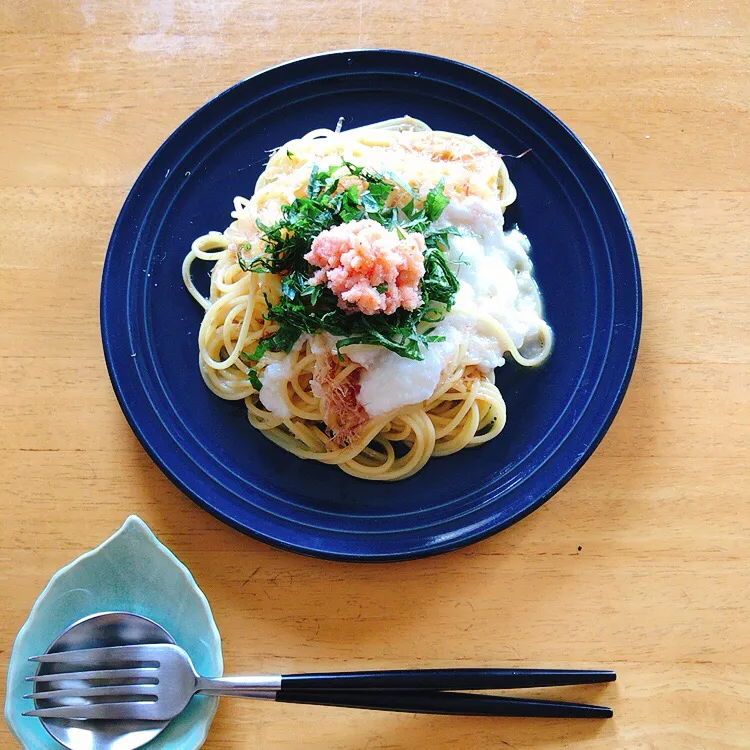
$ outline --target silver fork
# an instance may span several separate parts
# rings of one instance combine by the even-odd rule
[[[446,691],[539,687],[609,682],[615,679],[614,673],[606,670],[481,669],[438,669],[284,675],[255,675],[239,677],[204,678],[198,675],[187,653],[179,646],[168,644],[141,644],[58,652],[32,657],[31,661],[53,665],[70,671],[35,675],[26,679],[35,683],[35,692],[24,697],[43,702],[43,707],[25,712],[24,716],[78,720],[98,719],[167,721],[179,714],[195,694],[268,699],[284,702],[439,714],[576,718],[605,718],[612,715],[611,709],[599,706],[554,701],[532,700]],[[63,688],[39,689],[55,683],[63,683]]]
[[[92,699],[89,703],[78,703],[36,709],[23,714],[45,718],[88,719],[169,720],[179,714],[195,694],[217,695],[274,699],[281,686],[281,675],[265,675],[209,679],[197,674],[188,654],[180,647],[170,644],[141,644],[79,650],[47,654],[30,658],[34,662],[63,665],[72,671],[39,675],[25,679],[35,682],[36,691],[25,698],[63,703],[71,699]],[[102,682],[100,686],[84,685],[59,689],[39,690],[39,685],[73,681]]]

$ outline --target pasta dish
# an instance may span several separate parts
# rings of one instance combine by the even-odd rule
[[[506,423],[505,403],[494,381],[494,371],[508,357],[525,368],[541,364],[551,352],[552,332],[545,320],[529,254],[531,245],[518,228],[504,229],[504,211],[517,197],[501,155],[477,137],[437,131],[413,118],[405,117],[347,131],[318,129],[273,150],[251,198],[235,197],[231,225],[223,232],[212,231],[196,239],[183,263],[183,283],[205,311],[198,337],[200,371],[207,386],[222,399],[244,401],[250,423],[272,441],[298,457],[333,464],[353,476],[374,480],[397,480],[416,473],[433,456],[443,456],[496,438]],[[195,287],[190,269],[196,259],[214,262],[207,299]]]

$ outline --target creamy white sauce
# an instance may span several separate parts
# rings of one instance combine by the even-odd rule
[[[424,360],[420,361],[408,359],[388,350],[377,347],[359,347],[376,351],[351,353],[344,349],[349,357],[363,366],[365,370],[360,377],[360,390],[358,399],[370,417],[381,415],[405,405],[418,403],[429,398],[434,392],[446,363],[459,347],[459,339],[457,330],[452,328],[444,332],[435,332],[446,336],[445,341],[431,343],[424,352]]]
[[[434,333],[445,337],[444,342],[430,344],[426,349],[424,361],[407,360],[392,352],[374,347],[358,347],[357,353],[345,352],[366,369],[361,377],[359,399],[369,416],[374,417],[409,404],[415,404],[430,398],[438,385],[443,370],[460,345],[468,362],[478,365],[486,374],[503,364],[506,349],[488,325],[492,318],[503,325],[516,348],[537,343],[544,323],[541,314],[541,304],[529,257],[530,242],[518,229],[503,231],[503,216],[500,206],[472,197],[463,202],[448,204],[441,217],[439,226],[453,225],[466,234],[450,236],[450,248],[445,254],[461,284],[453,309],[437,327]]]
[[[503,364],[507,349],[492,331],[495,320],[502,325],[517,349],[538,347],[542,329],[547,327],[542,317],[541,302],[529,258],[530,242],[517,228],[504,232],[502,211],[498,202],[490,202],[472,197],[460,203],[450,202],[441,216],[438,226],[452,225],[465,232],[460,236],[452,235],[446,256],[461,284],[453,309],[437,327],[434,333],[445,337],[445,341],[432,343],[426,348],[424,361],[410,360],[383,348],[370,346],[346,347],[345,354],[364,368],[360,381],[359,401],[372,418],[407,405],[419,403],[431,397],[439,383],[443,370],[461,346],[465,358],[486,373]],[[284,419],[291,415],[282,394],[291,375],[290,357],[272,360],[263,373],[260,400],[266,408]],[[335,351],[336,337],[325,334],[312,337],[312,352]]]
[[[468,233],[463,236],[450,236],[450,250],[446,254],[461,284],[452,313],[447,318],[448,324],[455,313],[468,334],[481,334],[481,316],[491,316],[505,328],[516,347],[521,348],[525,342],[538,338],[544,322],[541,316],[541,303],[537,287],[532,275],[532,265],[529,258],[530,242],[516,227],[508,232],[503,231],[503,217],[500,208],[480,199],[470,198],[460,204],[449,204],[441,216],[441,223],[452,225]],[[502,365],[501,355],[487,359],[486,369]]]
[[[277,416],[286,419],[292,416],[287,402],[284,397],[292,372],[291,358],[288,354],[282,357],[270,360],[260,376],[262,387],[259,393],[259,399],[265,408]],[[268,354],[263,356],[268,359]]]

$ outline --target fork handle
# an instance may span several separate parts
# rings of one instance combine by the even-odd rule
[[[412,713],[475,716],[558,718],[609,718],[614,714],[610,708],[592,705],[540,700],[531,700],[449,692],[436,692],[432,691],[391,693],[374,691],[364,691],[358,692],[281,690],[276,696],[276,702],[320,705]]]
[[[300,674],[283,676],[281,680],[281,691],[294,690],[300,691],[307,690],[418,690],[422,691],[437,690],[477,690],[543,687],[611,682],[616,679],[615,673],[608,670],[501,669],[486,669],[465,668],[461,669],[430,669]]]

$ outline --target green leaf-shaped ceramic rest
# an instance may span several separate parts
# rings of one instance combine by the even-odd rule
[[[154,535],[140,518],[131,515],[116,533],[97,548],[84,554],[55,574],[35,603],[15,642],[9,665],[5,713],[7,723],[23,747],[29,750],[59,750],[60,746],[47,733],[37,718],[21,717],[22,711],[30,709],[30,702],[22,697],[29,690],[24,678],[34,674],[35,666],[27,658],[45,652],[51,642],[68,626],[85,616],[104,611],[127,611],[147,617],[162,625],[189,654],[199,673],[205,676],[220,676],[223,669],[220,638],[208,602],[189,571]],[[196,696],[185,710],[154,740],[147,746],[149,750],[195,750],[203,745],[217,706],[217,698]]]

